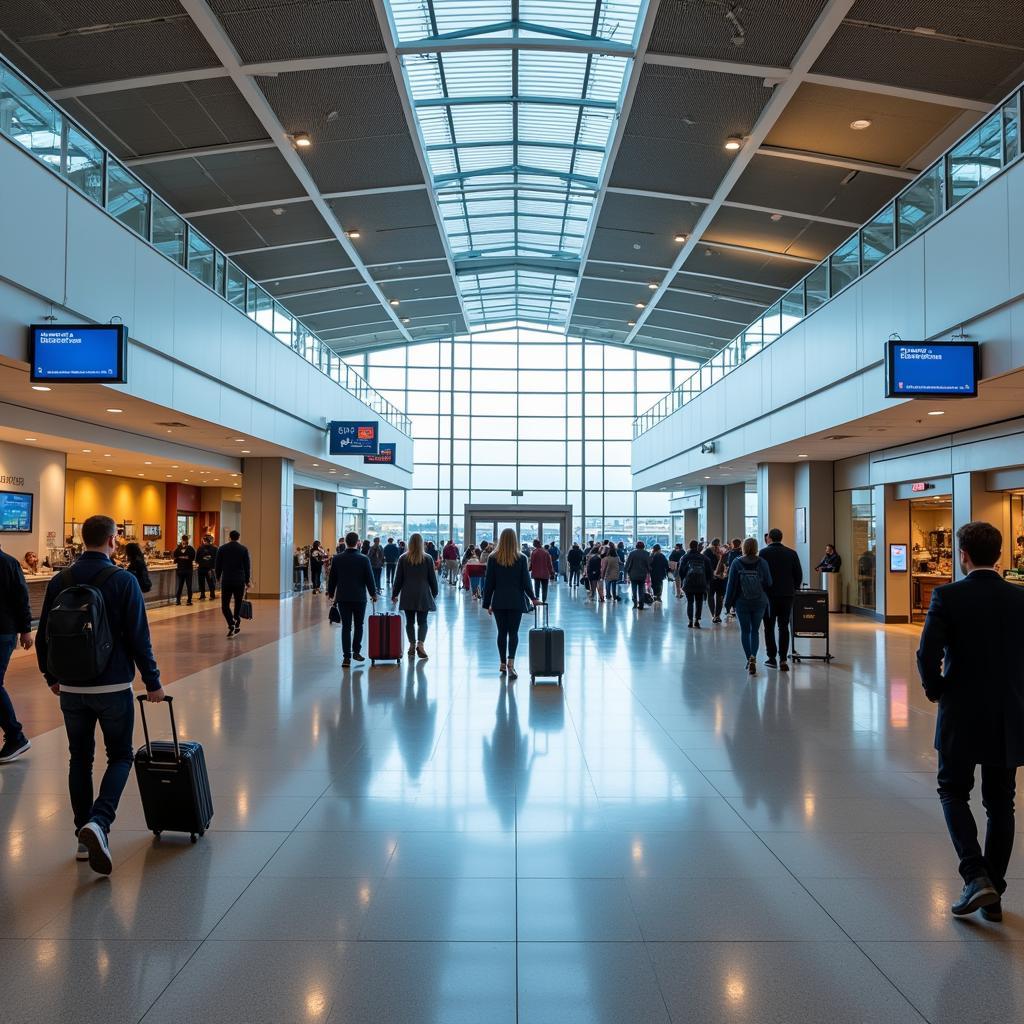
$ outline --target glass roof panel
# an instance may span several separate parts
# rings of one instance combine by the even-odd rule
[[[461,258],[482,257],[500,265],[477,274],[460,273],[458,280],[465,308],[478,323],[528,312],[536,319],[563,324],[576,286],[579,260],[590,226],[627,75],[648,0],[496,0],[385,0],[402,59],[406,82],[427,151],[433,188],[452,252]],[[563,273],[545,272],[543,263],[561,264]]]

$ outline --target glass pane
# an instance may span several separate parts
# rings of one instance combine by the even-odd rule
[[[59,111],[18,76],[5,67],[0,66],[0,131],[9,137],[59,172],[61,168],[61,133],[62,119]]]
[[[273,311],[274,303],[272,297],[260,287],[254,284],[251,286],[254,294],[254,318],[259,325],[269,332],[273,333]]]
[[[182,264],[184,260],[185,221],[157,197],[153,197],[152,232],[152,243],[156,248],[175,262]]]
[[[209,287],[213,287],[215,279],[215,254],[212,244],[208,242],[200,235],[190,229],[188,240],[188,269],[191,274]]]
[[[894,248],[894,230],[895,204],[889,204],[886,208],[874,217],[861,231],[861,257],[863,270],[866,271],[892,252]]]
[[[131,173],[113,160],[109,158],[107,166],[107,211],[128,227],[144,238],[148,238],[150,195],[149,190]]]
[[[795,287],[781,299],[782,325],[783,332],[800,321],[805,314],[805,300],[802,284]]]
[[[909,186],[897,199],[898,219],[898,245],[903,244],[930,224],[942,211],[942,162],[940,161]]]
[[[1020,153],[1020,110],[1021,94],[1019,93],[1003,106],[1004,154],[1005,162],[1008,163],[1016,158]]]
[[[216,271],[215,290],[221,295],[225,295],[225,271],[226,259],[222,253],[216,252]]]
[[[855,235],[849,239],[830,256],[831,294],[835,294],[848,284],[856,280],[860,273],[859,258],[859,237]]]
[[[811,271],[805,280],[806,294],[806,307],[808,315],[826,302],[829,296],[828,287],[828,263],[822,263]]]
[[[951,206],[968,195],[1000,170],[1002,163],[1002,115],[998,111],[985,121],[953,149],[949,153],[946,158],[947,165],[949,205]]]
[[[74,126],[69,125],[68,129],[65,171],[66,177],[87,196],[94,201],[101,204],[103,196],[103,167],[104,151],[86,135]]]

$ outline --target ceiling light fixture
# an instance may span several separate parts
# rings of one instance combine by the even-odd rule
[[[244,454],[249,454],[250,452],[250,450],[241,450],[241,453]]]
[[[656,291],[658,287],[658,282],[654,281],[650,281],[647,286],[650,291]]]
[[[276,207],[272,209],[272,213],[276,216],[281,216],[285,214],[286,210],[282,207]]]
[[[644,307],[644,303],[640,302],[636,302],[638,303],[635,303],[635,308],[639,309],[643,309]]]
[[[32,390],[39,392],[48,392],[52,390],[50,387],[42,385],[33,385]]]
[[[797,458],[807,458],[810,457],[806,454],[798,454]]]
[[[945,414],[943,410],[934,410],[928,412],[928,416],[940,416]]]
[[[308,132],[297,132],[291,135],[291,140],[296,147],[303,148],[307,148],[312,145],[312,141]]]
[[[396,299],[390,299],[389,303],[391,307],[396,308],[400,305],[400,300]]]
[[[770,220],[773,222],[778,222],[782,220],[782,214],[777,212],[770,215]]]
[[[123,410],[119,408],[107,408],[106,411],[112,414],[119,414],[123,412]]]
[[[627,322],[627,327],[632,327],[636,326],[636,322],[635,320],[631,320]]]
[[[411,318],[407,317],[403,317],[402,319],[401,317],[401,323],[407,325],[411,323]]]
[[[105,472],[110,473],[112,473],[112,470],[108,468],[108,469],[105,470]]]
[[[871,127],[872,123],[871,119],[862,118],[860,119],[856,119],[850,122],[850,129],[857,131],[861,131]]]
[[[82,453],[87,453],[85,454],[91,453],[92,450],[90,449],[81,449]]]
[[[103,457],[107,458],[111,458],[112,457],[110,453],[105,453]]]
[[[730,135],[725,142],[724,147],[728,152],[735,152],[742,148],[743,142],[743,137],[736,135]]]
[[[686,243],[688,236],[684,233],[679,233],[674,236],[674,241],[677,243]]]
[[[144,465],[148,465],[146,466],[152,465],[152,462],[150,461],[144,461]]]
[[[346,234],[348,238],[352,240],[356,240],[360,238],[361,234],[359,230],[354,228],[347,231]]]
[[[37,440],[35,437],[27,437],[23,439],[27,442],[33,442]]]

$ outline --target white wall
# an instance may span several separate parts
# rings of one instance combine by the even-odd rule
[[[782,337],[633,442],[633,484],[640,489],[658,487],[685,474],[700,472],[903,403],[884,398],[884,343],[893,332],[907,340],[926,340],[946,335],[963,325],[970,339],[982,341],[982,377],[992,379],[1024,366],[1024,163],[1017,164]],[[716,440],[715,454],[709,458],[699,452],[702,441]]]
[[[63,452],[55,452],[0,442],[0,490],[33,494],[33,521],[31,534],[11,533],[0,533],[0,543],[6,552],[21,560],[26,551],[32,550],[40,554],[40,560],[45,557],[49,532],[54,534],[54,546],[63,546],[66,457]]]
[[[300,455],[311,455],[370,474],[385,485],[411,487],[412,440],[381,419],[380,440],[398,442],[399,466],[367,466],[327,454],[326,423],[332,419],[378,419],[363,403],[72,189],[9,141],[0,140],[0,354],[27,364],[27,326],[52,311],[62,320],[104,323],[119,315],[129,328],[128,385],[110,388],[223,426],[228,430],[270,440]]]

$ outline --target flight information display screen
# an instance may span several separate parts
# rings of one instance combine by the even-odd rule
[[[891,339],[887,343],[887,397],[931,398],[948,397],[973,397],[977,395],[978,381],[979,348],[977,342],[909,342]]]
[[[29,352],[32,381],[40,383],[126,383],[125,368],[126,328],[122,325],[68,325],[48,324],[31,326]]]

